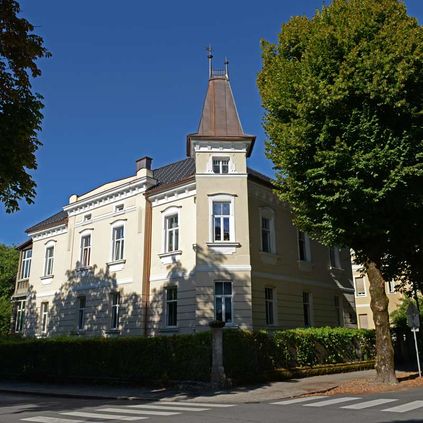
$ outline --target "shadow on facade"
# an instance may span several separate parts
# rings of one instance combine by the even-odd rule
[[[48,335],[112,335],[116,334],[129,335],[142,335],[142,311],[141,296],[134,292],[126,293],[121,285],[117,281],[115,274],[93,266],[88,269],[78,269],[78,262],[75,270],[69,270],[66,274],[67,280],[54,295],[53,299],[46,297],[48,304],[48,316],[47,331]],[[28,335],[43,336],[42,328],[43,322],[42,307],[36,307],[35,302],[36,291],[31,291],[29,297],[26,311],[27,315],[26,321]],[[119,319],[119,325],[115,329],[112,321],[113,305],[113,294],[119,294],[119,303],[118,307]],[[38,296],[38,301],[42,303],[43,299]]]
[[[194,244],[195,258],[195,266],[189,270],[178,261],[168,265],[166,271],[166,281],[152,282],[150,288],[150,306],[148,316],[148,334],[155,334],[173,332],[194,333],[198,331],[209,330],[208,323],[216,318],[215,311],[215,282],[232,282],[232,325],[236,327],[252,327],[251,302],[251,281],[249,272],[232,272],[227,269],[226,263],[228,259],[227,255]],[[166,289],[173,286],[177,286],[178,304],[178,323],[177,328],[171,328],[167,326]]]

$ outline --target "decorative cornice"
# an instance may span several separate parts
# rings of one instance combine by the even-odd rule
[[[151,202],[153,207],[165,204],[182,199],[190,197],[196,194],[196,184],[191,182],[191,183],[173,188],[156,194],[150,195],[149,198]]]
[[[44,230],[32,233],[30,233],[31,236],[34,242],[40,240],[54,236],[61,235],[67,233],[67,225],[61,225],[58,226],[49,228]]]
[[[123,200],[129,197],[131,197],[140,193],[144,193],[148,188],[155,184],[155,180],[149,177],[144,177],[104,191],[86,198],[79,200],[64,207],[63,210],[69,213],[69,217],[80,213],[89,211],[98,207],[112,203],[118,200]]]

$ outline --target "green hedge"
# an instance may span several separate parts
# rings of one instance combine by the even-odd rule
[[[210,331],[200,334],[150,337],[85,338],[77,337],[62,337],[43,339],[9,339],[0,338],[0,377],[19,377],[28,380],[59,380],[125,381],[150,384],[155,383],[166,383],[173,380],[209,381],[211,366],[211,340]],[[340,328],[312,328],[308,329],[283,330],[270,333],[262,331],[253,332],[237,330],[224,330],[224,363],[226,375],[237,383],[251,382],[265,380],[270,372],[278,368],[285,368],[360,361],[374,358],[374,335],[372,331]]]

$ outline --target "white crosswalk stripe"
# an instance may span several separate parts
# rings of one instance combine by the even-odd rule
[[[196,411],[206,411],[211,409],[209,408],[195,408],[191,407],[173,406],[169,406],[153,405],[148,404],[144,405],[135,405],[127,406],[133,408],[150,409],[161,410],[182,411],[189,411],[187,412]]]
[[[304,407],[322,407],[341,403],[360,399],[362,398],[356,397],[342,397],[340,398],[336,398],[324,401],[319,401],[315,403],[307,404],[303,404]]]
[[[288,400],[285,400],[277,402],[272,403],[270,404],[277,405],[287,405],[300,403],[304,402],[311,401],[324,398],[327,398],[327,396],[315,396],[311,397],[306,397],[296,398]]]
[[[36,417],[24,418],[20,420],[25,421],[40,423],[83,423],[83,421],[82,420],[68,419],[52,417],[44,416],[34,416]]]
[[[143,414],[148,415],[165,416],[169,416],[181,414],[179,412],[171,411],[159,411],[140,409],[118,408],[102,408],[97,410],[100,412],[116,413],[129,414]]]
[[[414,410],[421,408],[423,408],[423,401],[421,400],[416,400],[418,401],[413,401],[405,404],[390,408],[381,410],[384,412],[387,412],[402,413]]]
[[[397,401],[396,399],[374,399],[376,400],[371,400],[363,402],[353,404],[345,406],[340,407],[342,408],[347,409],[353,409],[358,410],[373,407],[384,404],[392,402]]]
[[[118,419],[124,421],[135,421],[145,419],[149,418],[148,417],[134,416],[114,415],[94,412],[63,412],[59,414],[78,417],[82,417],[99,419],[118,420]]]
[[[199,406],[201,407],[222,408],[231,407],[235,406],[234,404],[212,403],[191,402],[181,401],[167,402],[169,401],[160,401],[159,404],[166,405],[173,405],[178,404],[176,405],[191,406],[195,407]]]

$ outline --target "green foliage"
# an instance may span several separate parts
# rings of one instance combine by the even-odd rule
[[[353,248],[360,263],[370,260],[381,266],[388,279],[396,274],[406,258],[400,256],[422,247],[423,213],[423,30],[416,20],[408,16],[404,4],[396,0],[333,0],[330,5],[317,12],[313,18],[295,17],[283,25],[277,45],[263,42],[263,67],[258,78],[258,84],[266,114],[263,124],[268,135],[267,152],[277,169],[277,183],[281,199],[290,203],[296,225],[326,245],[336,245]]]
[[[390,319],[392,324],[395,328],[399,328],[404,329],[408,328],[407,323],[407,310],[410,303],[413,302],[415,305],[415,299],[407,296],[403,296],[400,304],[390,315]],[[423,322],[423,297],[419,295],[420,319]]]
[[[0,244],[0,335],[4,335],[9,332],[12,309],[10,299],[14,289],[19,259],[19,253],[15,248]]]
[[[35,153],[41,144],[36,133],[41,130],[41,124],[42,116],[41,111],[43,107],[41,95],[32,93],[30,79],[42,75],[36,64],[38,58],[49,57],[50,53],[43,47],[43,39],[33,33],[34,27],[25,19],[17,16],[21,8],[16,0],[0,0],[0,168],[0,200],[4,205],[7,212],[12,212],[19,209],[18,200],[25,199],[27,203],[32,203],[35,195],[35,183],[28,171],[37,168]]]
[[[211,366],[211,338],[208,332],[199,334],[156,337],[83,338],[79,337],[62,337],[42,339],[0,338],[0,355],[2,359],[0,369],[0,377],[18,377],[35,380],[123,380],[141,383],[166,383],[173,380],[188,380],[209,381]],[[308,366],[318,364],[350,362],[372,358],[374,354],[374,335],[372,331],[336,328],[321,328],[278,331],[273,333],[232,330],[224,330],[224,363],[226,375],[237,383],[263,381],[274,369],[284,367]]]

